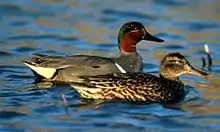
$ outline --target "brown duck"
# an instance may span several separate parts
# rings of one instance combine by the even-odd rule
[[[157,103],[177,103],[183,100],[186,94],[186,92],[184,88],[184,84],[179,80],[179,76],[183,74],[191,74],[199,76],[207,76],[208,74],[204,72],[198,70],[191,66],[185,57],[178,53],[171,53],[166,55],[161,62],[160,67],[160,75],[158,76],[153,75],[146,73],[124,73],[126,74],[118,73],[110,74],[106,75],[92,76],[88,76],[80,77],[84,79],[84,83],[71,83],[71,86],[79,93],[82,98],[98,99],[107,100],[122,100],[138,102]]]

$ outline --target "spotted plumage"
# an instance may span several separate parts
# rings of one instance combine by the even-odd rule
[[[207,74],[192,67],[185,58],[185,57],[178,53],[171,53],[164,57],[165,58],[161,61],[160,70],[160,77],[146,73],[136,73],[116,74],[118,73],[104,75],[94,76],[85,76],[81,77],[84,81],[84,83],[72,83],[71,86],[76,89],[79,94],[84,98],[98,99],[111,100],[123,100],[139,102],[146,102],[151,103],[155,102],[160,103],[175,103],[179,102],[184,99],[186,93],[184,88],[184,84],[178,79],[179,75],[187,73],[196,75],[201,76],[206,76]]]

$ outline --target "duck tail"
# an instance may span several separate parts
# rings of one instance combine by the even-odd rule
[[[38,78],[51,79],[54,75],[56,73],[57,69],[53,68],[39,66],[38,64],[32,61],[26,60],[24,60],[23,63],[30,68],[36,77]]]

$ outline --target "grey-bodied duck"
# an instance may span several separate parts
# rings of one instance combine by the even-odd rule
[[[82,98],[98,99],[107,100],[122,100],[138,102],[157,103],[177,103],[183,100],[186,94],[185,88],[183,83],[179,80],[179,76],[183,74],[191,74],[199,76],[207,76],[208,74],[193,67],[189,63],[185,57],[179,53],[170,53],[163,58],[160,65],[160,69],[159,76],[152,75],[147,73],[126,73],[124,74],[120,73],[116,73],[104,75],[94,76],[87,76],[81,77],[84,81],[84,83],[71,83],[71,86],[79,93]]]
[[[147,32],[144,26],[139,22],[133,21],[124,24],[120,29],[118,35],[118,45],[121,55],[115,58],[110,58],[98,56],[81,55],[67,56],[51,56],[39,54],[33,54],[33,58],[29,60],[25,60],[24,63],[26,65],[32,70],[35,76],[39,80],[47,81],[68,82],[79,82],[82,80],[77,76],[88,75],[99,75],[123,72],[121,73],[132,72],[141,72],[143,67],[142,57],[137,53],[136,49],[136,45],[139,41],[143,40],[159,42],[164,42],[164,40],[158,38],[153,36]]]

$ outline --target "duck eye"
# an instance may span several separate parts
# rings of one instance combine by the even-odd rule
[[[128,28],[132,29],[133,25],[130,25]]]

